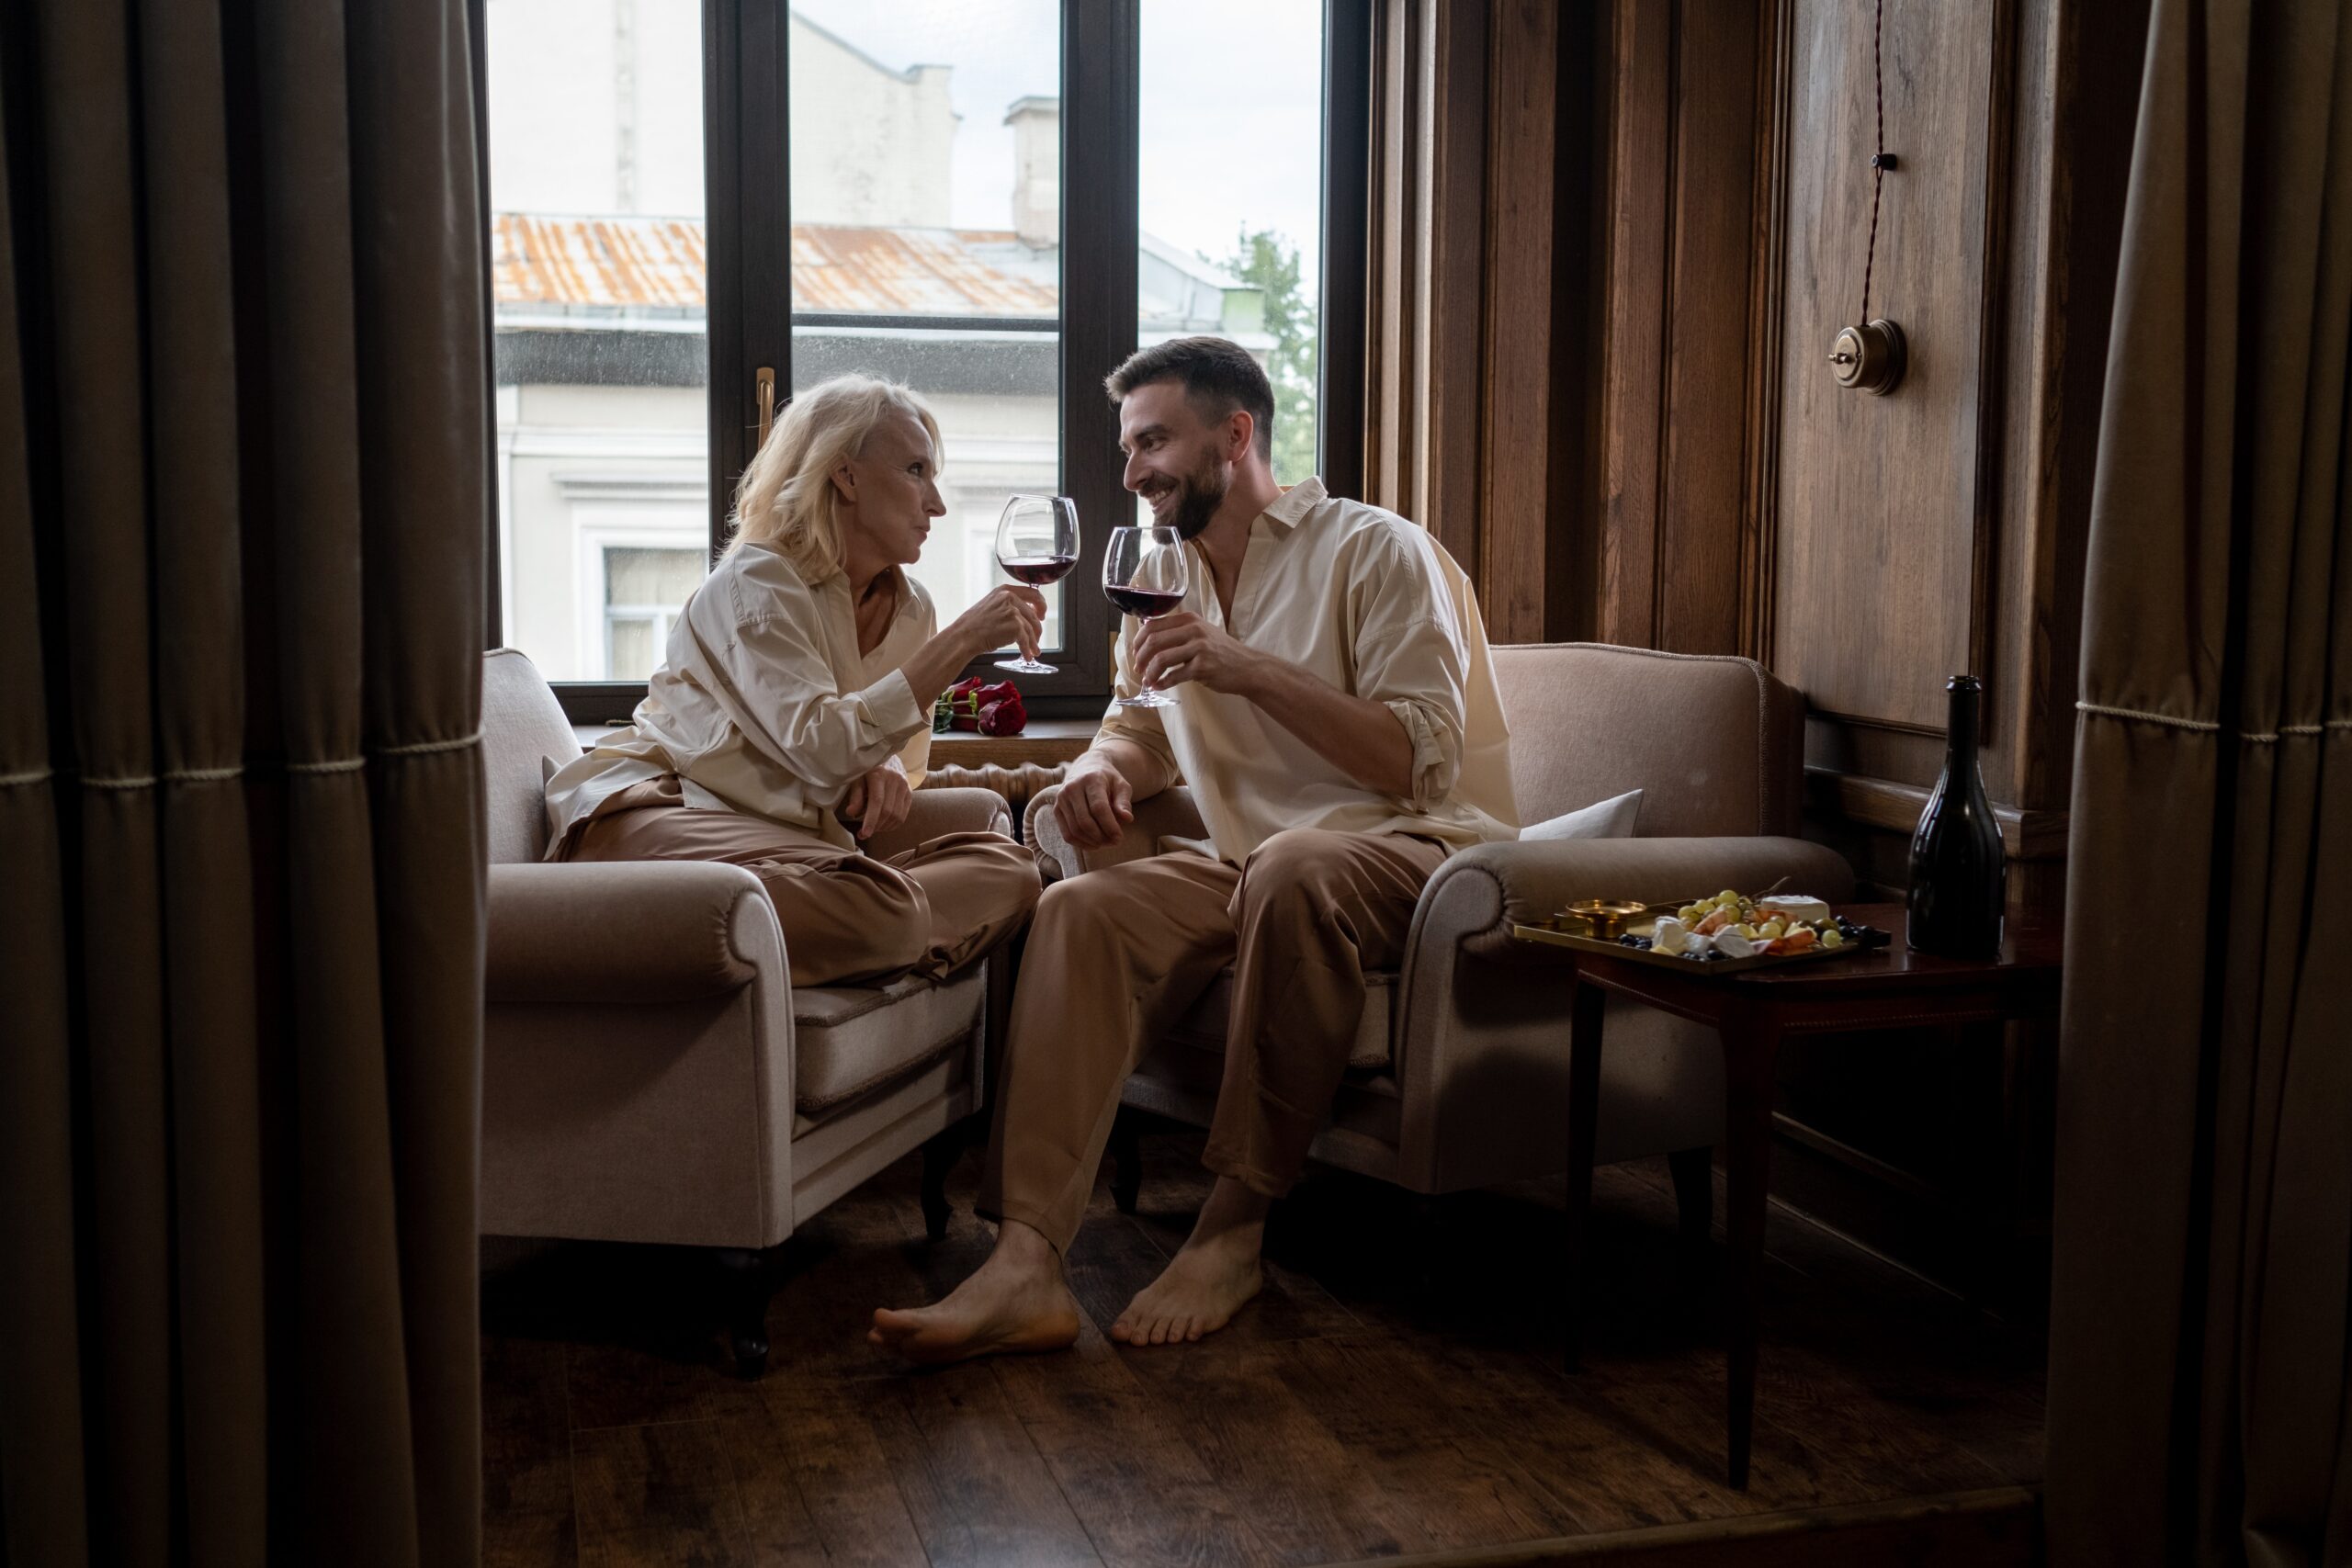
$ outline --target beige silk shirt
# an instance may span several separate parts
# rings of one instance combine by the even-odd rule
[[[1238,864],[1275,832],[1302,828],[1419,835],[1457,848],[1517,836],[1518,818],[1510,778],[1509,739],[1481,616],[1466,576],[1425,529],[1386,510],[1329,495],[1318,479],[1295,485],[1252,522],[1229,622],[1221,610],[1206,559],[1193,544],[1184,607],[1252,648],[1292,662],[1341,691],[1385,704],[1413,741],[1412,795],[1396,798],[1363,787],[1248,699],[1187,682],[1172,687],[1177,705],[1157,708],[1109,707],[1097,739],[1125,738],[1157,755],[1190,785],[1218,856]],[[1128,617],[1118,642],[1116,691],[1125,695],[1139,690],[1132,647],[1140,624]]]
[[[929,759],[930,715],[918,702],[899,667],[936,631],[935,609],[920,585],[899,571],[895,617],[872,653],[859,653],[853,592],[839,570],[812,585],[783,553],[765,545],[747,544],[724,558],[689,599],[673,625],[664,656],[629,724],[550,775],[545,790],[553,860],[580,828],[630,784],[677,773],[687,807],[735,811],[799,829],[844,849],[856,843],[832,813],[857,778],[895,756],[917,785]]]

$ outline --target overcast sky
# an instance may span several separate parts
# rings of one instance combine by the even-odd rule
[[[1298,246],[1310,282],[1319,250],[1319,199],[1322,0],[1142,0],[1141,214],[1144,229],[1187,249],[1223,258],[1240,227],[1276,229]],[[1009,226],[1013,153],[1003,111],[1017,96],[1058,94],[1058,4],[1046,0],[793,0],[800,14],[893,69],[921,63],[952,65],[951,99],[961,116],[956,139],[952,219],[957,226],[1001,228]]]

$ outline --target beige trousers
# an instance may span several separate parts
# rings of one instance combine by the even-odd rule
[[[965,832],[935,838],[886,862],[779,824],[734,812],[685,807],[674,775],[632,786],[605,813],[585,823],[563,857],[566,861],[703,860],[743,866],[761,880],[778,916],[794,986],[887,982],[910,973],[943,976],[976,960],[1019,930],[1034,910],[1042,887],[1030,852],[998,833]]]
[[[1420,890],[1449,852],[1431,840],[1404,836],[1300,829],[1276,834],[1238,866],[1181,852],[1117,864],[1048,886],[1029,931],[1016,993],[980,1213],[1033,1225],[1060,1250],[1076,1235],[1109,1137],[1123,1084],[1147,1049],[1230,964],[1236,974],[1221,1086],[1204,1164],[1273,1198],[1293,1185],[1340,1081],[1364,1003],[1363,972],[1399,964]]]

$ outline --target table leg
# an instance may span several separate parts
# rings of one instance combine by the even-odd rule
[[[1733,1490],[1745,1490],[1748,1481],[1770,1153],[1774,1066],[1781,1033],[1777,1023],[1729,1015],[1721,1023],[1726,1082],[1726,1162],[1728,1254],[1728,1480]]]
[[[1569,1061],[1568,1146],[1567,1151],[1566,1321],[1565,1334],[1565,1366],[1571,1373],[1578,1370],[1588,1268],[1586,1247],[1596,1145],[1597,1109],[1605,993],[1594,986],[1577,982],[1573,987]]]

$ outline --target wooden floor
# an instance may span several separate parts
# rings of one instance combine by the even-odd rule
[[[1709,1257],[1679,1248],[1664,1162],[1605,1168],[1596,1178],[1590,1330],[1580,1376],[1557,1364],[1559,1198],[1547,1191],[1467,1196],[1445,1211],[1433,1282],[1399,1240],[1412,1218],[1406,1195],[1378,1184],[1318,1171],[1276,1213],[1268,1292],[1227,1332],[1190,1348],[1129,1351],[1099,1333],[1180,1243],[1205,1188],[1195,1135],[1174,1134],[1145,1140],[1149,1177],[1137,1217],[1117,1215],[1102,1189],[1069,1262],[1090,1324],[1074,1351],[914,1374],[897,1370],[862,1341],[871,1307],[932,1299],[978,1264],[989,1234],[970,1213],[975,1160],[965,1162],[948,1240],[925,1245],[911,1161],[836,1205],[793,1243],[795,1270],[770,1312],[775,1369],[756,1385],[725,1374],[716,1341],[673,1325],[697,1317],[702,1275],[674,1254],[572,1245],[493,1268],[484,1280],[485,1562],[496,1568],[562,1564],[1313,1564],[1980,1488],[2040,1478],[2041,1345],[1786,1212],[1773,1212],[1752,1487],[1743,1495],[1723,1486],[1723,1371]]]

